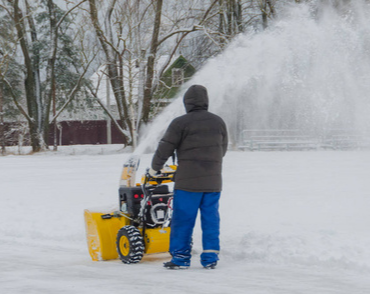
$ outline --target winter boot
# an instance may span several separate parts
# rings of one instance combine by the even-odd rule
[[[174,263],[170,261],[171,262],[167,262],[163,264],[165,268],[173,270],[183,269],[187,269],[190,267],[188,266],[182,266],[175,264]]]
[[[203,267],[206,269],[215,269],[217,265],[217,262],[212,262],[214,263],[208,264],[205,266]]]

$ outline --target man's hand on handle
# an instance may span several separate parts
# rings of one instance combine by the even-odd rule
[[[151,177],[155,177],[159,175],[161,173],[158,171],[153,170],[155,169],[150,168],[148,172]]]

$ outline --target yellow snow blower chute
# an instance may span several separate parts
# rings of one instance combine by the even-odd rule
[[[133,156],[124,164],[121,177],[119,191],[119,209],[114,211],[106,212],[100,212],[85,210],[84,214],[88,247],[91,258],[95,261],[100,260],[106,260],[120,258],[122,262],[127,264],[140,262],[144,254],[167,252],[169,249],[169,244],[170,226],[172,211],[171,205],[173,194],[170,190],[168,184],[173,182],[173,177],[177,167],[176,165],[165,166],[157,177],[151,177],[147,171],[142,178],[141,184],[135,184],[135,178],[137,169],[139,165],[139,157]]]

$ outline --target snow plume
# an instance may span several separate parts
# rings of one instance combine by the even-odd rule
[[[164,132],[168,126],[172,119],[180,115],[185,114],[185,109],[181,98],[177,98],[174,102],[169,105],[162,113],[162,114],[157,117],[152,124],[148,126],[144,131],[144,134],[141,136],[139,145],[136,149],[134,153],[140,155],[144,153],[152,152],[156,148],[159,141]],[[182,91],[182,96],[184,93]]]
[[[202,84],[208,88],[210,99],[210,110],[222,116],[228,124],[231,137],[234,142],[242,129],[301,129],[304,133],[319,136],[326,135],[331,129],[340,129],[353,130],[354,134],[370,130],[370,121],[368,117],[370,110],[370,101],[367,96],[370,91],[370,7],[367,1],[359,0],[340,5],[338,1],[314,1],[309,4],[291,4],[278,13],[280,17],[263,32],[249,31],[235,39],[223,53],[208,62],[181,91],[179,98],[162,113],[147,130],[147,134],[142,136],[138,152],[143,152],[153,148],[172,119],[184,110],[180,100],[186,88],[192,84]]]

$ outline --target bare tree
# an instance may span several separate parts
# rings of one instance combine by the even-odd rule
[[[11,94],[15,104],[28,122],[29,126],[32,149],[35,153],[47,147],[47,142],[49,133],[50,113],[51,102],[53,97],[55,97],[55,63],[58,59],[57,55],[59,34],[62,26],[69,14],[87,0],[83,0],[64,13],[59,8],[57,13],[55,3],[51,0],[46,1],[49,24],[50,24],[48,44],[50,44],[49,48],[43,48],[44,51],[49,50],[46,68],[46,77],[45,81],[41,81],[41,45],[38,39],[38,28],[34,19],[34,15],[38,7],[33,7],[28,0],[24,0],[24,6],[20,5],[19,0],[4,0],[2,7],[4,7],[14,23],[14,25],[17,35],[17,45],[20,47],[23,58],[24,74],[24,92],[26,100],[27,109],[25,109],[19,101],[19,95],[16,94],[10,82],[5,77],[4,82]],[[80,86],[86,71],[85,69],[68,95],[68,101],[72,100]],[[58,114],[55,114],[51,121],[55,120]]]
[[[129,137],[125,139],[134,143],[136,135],[136,130],[139,126],[141,121],[145,123],[149,121],[151,112],[153,94],[158,84],[158,80],[164,71],[156,68],[156,62],[159,54],[165,53],[169,55],[168,63],[186,36],[193,32],[203,30],[203,26],[208,19],[211,8],[193,18],[191,22],[183,15],[177,15],[163,14],[171,10],[171,5],[179,5],[179,1],[175,4],[166,3],[161,0],[152,1],[146,0],[112,0],[107,3],[98,2],[94,0],[89,0],[89,15],[104,56],[104,63],[107,69],[105,73],[109,78],[115,99],[122,130],[129,130]],[[218,0],[213,0],[209,7],[213,7]],[[186,4],[191,7],[192,1]]]
[[[120,24],[114,21],[112,25],[112,16],[117,0],[111,0],[108,5],[105,17],[105,32],[99,18],[98,7],[95,0],[89,0],[89,9],[90,17],[100,44],[105,56],[107,72],[114,95],[117,105],[119,115],[122,126],[122,129],[129,129],[132,136],[133,131],[133,126],[130,124],[127,101],[125,95],[125,88],[123,78],[123,55],[126,51],[126,46],[124,41],[123,43],[120,34],[122,33],[122,29],[116,27],[118,33],[118,37],[113,35],[113,27]],[[124,134],[126,141],[131,140]]]

